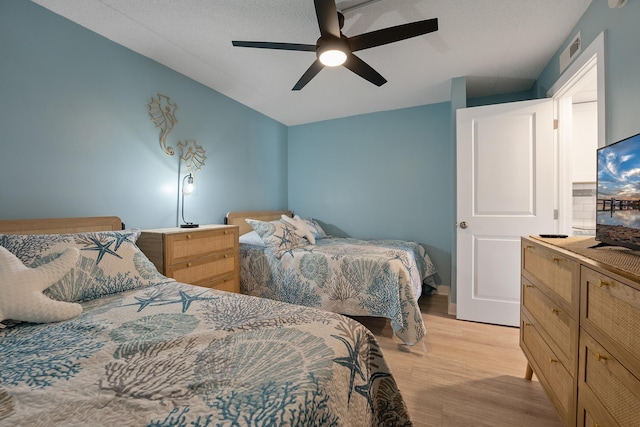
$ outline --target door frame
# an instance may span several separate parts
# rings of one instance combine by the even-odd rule
[[[569,66],[552,87],[547,91],[547,96],[553,99],[554,105],[554,118],[559,122],[555,134],[557,157],[557,181],[556,186],[558,205],[558,233],[571,235],[573,214],[573,202],[571,169],[572,115],[572,105],[571,98],[584,77],[595,69],[597,73],[597,97],[598,147],[606,146],[606,107],[605,84],[605,52],[606,32],[602,31],[593,41]]]

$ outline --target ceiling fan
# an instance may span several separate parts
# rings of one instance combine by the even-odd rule
[[[307,44],[251,41],[232,41],[232,46],[271,49],[315,52],[317,58],[295,85],[292,90],[297,91],[301,89],[326,66],[337,66],[342,65],[363,78],[379,87],[388,81],[369,65],[354,54],[353,52],[391,43],[433,32],[438,30],[438,22],[437,18],[405,24],[374,31],[351,37],[344,36],[341,31],[344,24],[344,15],[338,11],[334,0],[314,0],[315,8],[320,31],[320,36],[315,45]]]

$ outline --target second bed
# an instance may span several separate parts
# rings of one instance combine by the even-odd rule
[[[291,211],[262,211],[258,212],[230,212],[227,216],[227,223],[240,226],[240,280],[243,293],[353,316],[367,316],[388,318],[394,332],[405,344],[413,345],[421,341],[426,332],[418,301],[424,287],[432,285],[436,270],[424,247],[416,242],[397,240],[366,240],[333,237],[321,235],[315,242],[293,248],[280,255],[275,253],[256,236],[246,219],[268,222],[280,220],[282,213],[290,217]]]

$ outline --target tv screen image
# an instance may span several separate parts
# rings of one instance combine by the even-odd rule
[[[597,204],[596,227],[596,239],[606,245],[622,246],[636,250],[640,250],[640,133],[633,136],[601,148],[597,151]]]

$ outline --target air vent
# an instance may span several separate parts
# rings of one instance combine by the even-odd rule
[[[560,73],[562,73],[566,68],[581,51],[581,34],[579,31],[574,38],[560,55],[559,61],[560,63]]]

